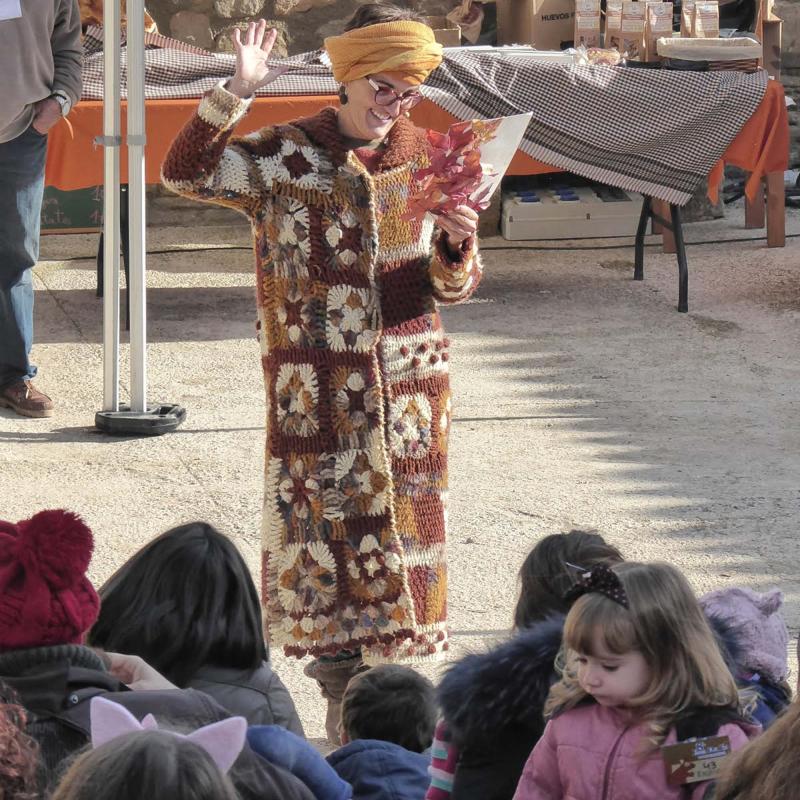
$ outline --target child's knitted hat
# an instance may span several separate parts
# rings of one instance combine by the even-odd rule
[[[707,615],[721,620],[730,627],[742,652],[738,660],[741,666],[775,682],[784,680],[788,674],[787,648],[788,644],[788,629],[780,611],[783,601],[783,593],[777,589],[761,594],[744,587],[732,587],[711,592],[700,598],[700,603]]]
[[[30,519],[14,523],[0,521],[0,652],[53,645],[80,643],[84,634],[94,622],[99,610],[99,599],[86,574],[93,548],[92,532],[77,514],[61,510],[41,511]]]

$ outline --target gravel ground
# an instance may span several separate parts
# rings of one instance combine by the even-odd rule
[[[516,588],[515,573],[528,549],[543,535],[576,527],[598,528],[630,558],[669,560],[683,569],[699,592],[726,585],[781,586],[794,646],[800,620],[800,506],[798,401],[800,325],[800,214],[789,212],[787,248],[767,250],[763,241],[733,241],[762,235],[743,230],[740,207],[725,220],[689,226],[689,241],[726,241],[690,247],[690,314],[678,314],[675,258],[648,248],[645,283],[632,282],[632,248],[627,240],[542,243],[484,242],[485,279],[473,301],[443,311],[454,344],[451,365],[456,414],[451,442],[450,603],[454,655],[483,648],[508,632]],[[252,265],[246,225],[199,226],[163,227],[150,229],[150,250],[200,248],[194,251],[152,255],[148,260],[150,400],[185,405],[189,417],[177,432],[157,439],[109,439],[93,430],[93,415],[102,405],[102,305],[94,296],[95,235],[47,237],[36,271],[36,356],[42,388],[57,401],[57,414],[50,420],[24,420],[0,409],[0,500],[3,518],[17,520],[45,507],[68,507],[84,514],[98,540],[90,575],[99,584],[143,543],[172,524],[195,518],[208,519],[234,538],[254,570],[258,564],[263,458],[263,389],[254,325]],[[302,675],[302,664],[274,653],[274,663],[293,693],[309,736],[323,737],[323,713],[315,686]],[[123,345],[122,384],[127,385],[127,347]]]

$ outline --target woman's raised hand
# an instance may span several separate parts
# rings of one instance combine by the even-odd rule
[[[227,90],[242,98],[251,96],[256,90],[272,82],[287,71],[287,67],[270,68],[268,62],[269,57],[277,36],[277,31],[273,29],[267,30],[267,22],[262,19],[256,23],[251,21],[244,32],[237,28],[234,32],[234,41],[236,60],[236,69],[234,77],[227,84]]]

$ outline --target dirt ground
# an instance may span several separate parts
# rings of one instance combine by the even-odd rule
[[[484,241],[485,279],[473,301],[443,311],[453,343],[451,370],[455,401],[450,467],[449,557],[453,655],[484,647],[508,632],[516,589],[515,574],[528,549],[543,535],[576,527],[597,528],[631,559],[664,559],[681,566],[699,592],[727,585],[783,588],[792,639],[790,660],[793,668],[800,615],[800,402],[800,214],[789,212],[787,248],[767,250],[764,241],[738,241],[763,234],[743,229],[740,208],[725,220],[689,226],[690,241],[718,241],[690,247],[690,314],[678,314],[675,258],[649,247],[644,283],[631,281],[633,250],[626,240],[524,244],[495,238]],[[51,420],[24,420],[0,409],[0,517],[16,521],[47,507],[65,507],[82,513],[95,531],[97,547],[90,574],[98,584],[147,540],[175,523],[205,518],[234,538],[255,571],[258,564],[263,458],[263,388],[254,325],[252,262],[246,225],[152,228],[149,249],[183,251],[149,256],[149,399],[185,405],[189,416],[178,432],[156,439],[112,439],[93,430],[93,416],[102,406],[102,311],[94,292],[96,235],[48,237],[36,270],[36,360],[41,386],[59,405]],[[302,674],[302,664],[274,653],[274,664],[293,692],[309,736],[322,737],[324,715],[315,687]],[[123,383],[127,385],[127,348],[123,348]]]

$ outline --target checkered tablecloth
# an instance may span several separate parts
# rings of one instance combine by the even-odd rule
[[[536,62],[517,53],[447,50],[443,64],[432,74],[422,89],[426,97],[460,119],[489,118],[530,111],[534,113],[520,149],[535,159],[591,179],[681,205],[688,201],[758,106],[766,91],[767,73],[712,72],[702,73],[615,67],[584,67]],[[199,97],[234,72],[234,56],[151,46],[146,53],[145,96],[150,99]],[[289,65],[291,70],[257,94],[267,96],[335,94],[338,86],[317,51],[274,62]],[[102,30],[90,28],[85,38],[84,98],[103,99]],[[122,91],[127,84],[126,53],[122,48]]]
[[[231,54],[206,52],[194,47],[186,48],[181,43],[162,36],[146,35],[145,74],[145,99],[184,99],[199,98],[222,80],[233,76],[236,58]],[[291,70],[276,81],[258,92],[258,96],[279,96],[335,94],[338,88],[329,67],[321,63],[318,53],[306,53],[274,61],[274,65],[288,65]],[[103,99],[103,75],[102,28],[89,27],[84,37],[83,98],[96,100]],[[127,95],[127,48],[123,45],[121,52],[121,94],[124,99]]]

